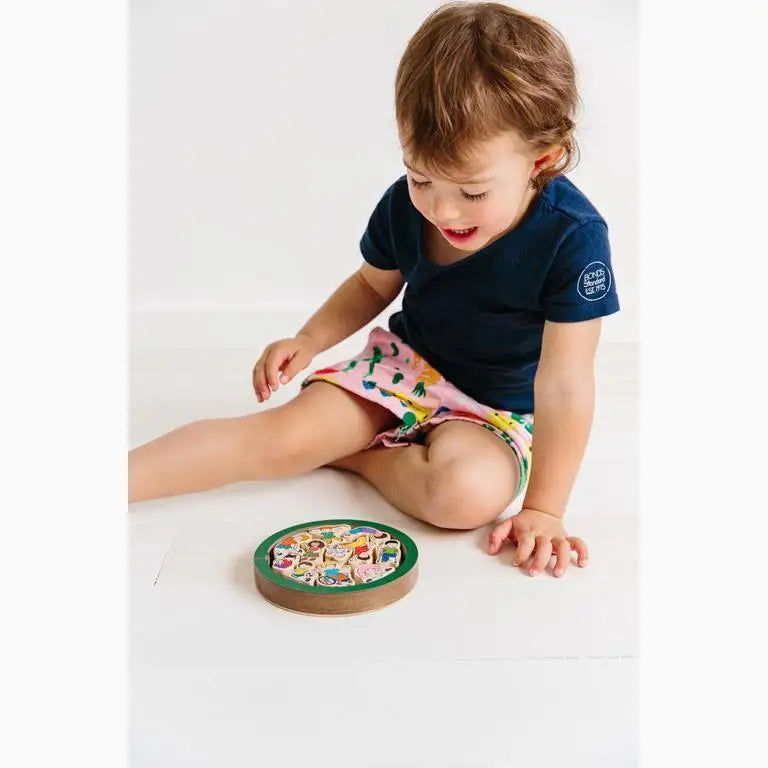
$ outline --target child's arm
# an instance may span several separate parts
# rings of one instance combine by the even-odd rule
[[[379,269],[364,261],[360,269],[347,279],[306,323],[296,336],[304,335],[312,339],[318,353],[326,350],[347,338],[368,323],[394,301],[404,284],[403,276],[398,269],[389,270]]]
[[[523,507],[537,510],[562,519],[585,450],[591,426],[594,407],[594,356],[600,332],[601,322],[600,318],[588,321],[573,323],[545,323],[541,356],[534,384],[534,454],[530,479]]]
[[[521,512],[497,526],[492,533],[489,542],[490,552],[496,555],[505,539],[509,538],[517,545],[516,562],[532,575],[545,569],[553,554],[557,557],[554,573],[561,576],[570,561],[571,548],[577,552],[579,565],[586,565],[587,549],[583,541],[575,537],[568,537],[562,522],[566,507],[586,446],[591,426],[594,407],[594,358],[602,321],[598,319],[571,323],[545,323],[541,355],[534,386],[533,454],[529,484]]]
[[[366,262],[342,284],[292,339],[284,339],[268,345],[255,365],[253,372],[253,385],[259,403],[269,399],[271,392],[277,390],[280,384],[288,384],[295,375],[308,366],[316,355],[345,339],[368,323],[387,307],[398,295],[404,283],[403,275],[396,269],[385,270],[374,267]]]

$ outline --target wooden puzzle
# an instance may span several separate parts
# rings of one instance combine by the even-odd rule
[[[262,542],[254,553],[254,569],[256,586],[268,601],[292,611],[326,615],[355,613],[374,610],[395,601],[409,592],[416,582],[418,551],[412,539],[402,532],[389,526],[364,520],[333,519],[310,522],[279,531]]]

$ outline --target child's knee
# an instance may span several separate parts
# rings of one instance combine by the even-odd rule
[[[430,523],[436,526],[452,529],[474,529],[492,522],[505,510],[511,500],[505,482],[495,483],[493,473],[481,462],[469,459],[460,461],[455,460],[443,465],[435,467],[428,473],[425,492],[425,515]]]

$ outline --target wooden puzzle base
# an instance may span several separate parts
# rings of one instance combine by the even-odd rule
[[[402,532],[389,526],[362,520],[333,519],[309,522],[279,531],[263,541],[254,553],[254,572],[257,588],[269,602],[291,611],[323,615],[340,615],[372,611],[394,602],[409,592],[416,583],[418,551],[412,539]]]

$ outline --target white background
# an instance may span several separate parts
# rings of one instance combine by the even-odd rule
[[[296,724],[279,716],[271,698],[252,695],[260,687],[273,693],[314,666],[333,667],[347,701],[358,701],[345,718],[350,733],[365,728],[371,661],[399,681],[399,701],[410,703],[405,716],[382,712],[382,730],[397,736],[397,755],[375,749],[354,758],[360,767],[492,768],[540,760],[540,744],[553,728],[561,738],[546,751],[551,762],[591,768],[630,767],[637,761],[637,514],[636,347],[632,324],[636,259],[635,25],[631,6],[590,3],[567,15],[565,3],[528,6],[564,29],[580,65],[584,110],[580,133],[584,161],[573,175],[609,221],[624,312],[606,321],[606,336],[624,333],[621,345],[605,340],[595,365],[599,405],[589,450],[569,505],[568,531],[589,541],[590,567],[562,580],[531,580],[509,567],[509,551],[490,559],[484,547],[489,530],[449,535],[403,517],[363,480],[325,469],[283,482],[261,483],[134,506],[130,511],[130,749],[136,768],[230,765],[249,759],[256,738],[262,763],[282,758]],[[130,445],[138,445],[187,421],[256,411],[249,374],[255,357],[270,340],[296,332],[300,324],[359,263],[358,241],[378,197],[403,172],[393,116],[393,79],[402,49],[435,2],[208,2],[136,4],[132,46],[131,198],[132,350],[130,370]],[[416,598],[366,619],[320,625],[311,618],[280,615],[254,593],[249,550],[269,533],[307,518],[334,517],[341,510],[365,510],[365,519],[396,522],[418,541],[423,572]],[[314,369],[357,353],[362,333],[313,360]],[[298,382],[271,395],[270,407],[294,397]],[[510,700],[502,707],[473,706],[497,692]],[[467,724],[449,735],[444,723],[455,711]],[[481,738],[482,732],[502,731],[515,747]],[[580,688],[578,711],[569,698]],[[436,681],[447,680],[449,699]]]
[[[3,260],[0,341],[3,346],[3,556],[0,560],[6,630],[0,638],[5,726],[0,751],[3,764],[19,766],[77,762],[82,767],[126,764],[126,359],[127,303],[126,139],[127,28],[122,7],[99,0],[40,1],[0,6],[0,84],[5,112],[0,125],[0,256]],[[754,127],[765,125],[765,101],[754,97],[763,87],[764,4],[649,0],[642,4],[640,296],[653,298],[653,311],[642,312],[642,520],[642,765],[655,766],[749,764],[762,754],[766,636],[763,611],[765,574],[759,544],[766,539],[764,437],[766,430],[764,355],[756,354],[764,325],[764,153],[752,152]],[[723,361],[729,365],[731,391],[723,414],[723,378],[711,375]],[[718,417],[728,438],[726,454],[712,441]],[[487,706],[504,710],[509,699],[491,687]],[[712,284],[727,262],[733,283]],[[508,739],[504,731],[481,734],[486,738]],[[512,694],[528,702],[527,688]]]
[[[428,0],[339,0],[282,2],[277,0],[136,0],[131,4],[130,299],[136,345],[157,342],[170,323],[180,335],[215,326],[228,337],[260,322],[259,313],[294,312],[285,329],[312,313],[361,260],[358,243],[373,208],[388,185],[404,172],[394,122],[394,79],[398,61],[410,36],[439,3]],[[637,149],[636,6],[629,0],[531,1],[518,6],[553,23],[568,40],[578,69],[583,104],[577,133],[583,160],[571,176],[608,220],[622,312],[605,322],[605,338],[636,341],[637,197]],[[176,324],[180,311],[188,319]]]

